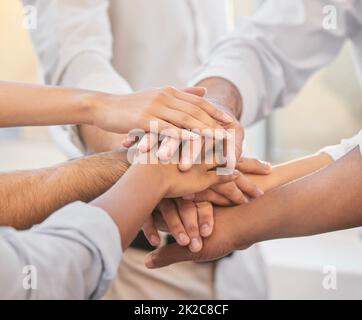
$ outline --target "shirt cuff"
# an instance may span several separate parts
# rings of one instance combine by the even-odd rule
[[[246,127],[252,124],[258,120],[258,107],[257,94],[253,79],[248,75],[248,72],[240,70],[236,71],[229,68],[217,67],[206,67],[196,74],[193,79],[189,83],[190,86],[196,86],[199,82],[208,78],[215,77],[223,78],[227,80],[233,84],[239,91],[242,97],[243,101],[243,110],[241,120],[241,124]]]
[[[319,150],[317,154],[324,153],[325,153],[332,157],[335,161],[341,158],[352,150],[359,145],[359,149],[362,157],[362,129],[358,134],[349,139],[343,139],[339,145],[328,146],[320,150]]]
[[[86,247],[91,243],[95,247],[101,256],[102,266],[102,273],[99,278],[98,284],[90,298],[93,299],[98,299],[102,297],[110,287],[112,282],[116,277],[122,254],[121,238],[118,228],[108,214],[100,208],[81,202],[75,202],[64,207],[53,214],[41,224],[33,227],[33,231],[41,232],[43,231],[47,233],[51,230],[76,230],[80,236],[77,241],[82,242]]]

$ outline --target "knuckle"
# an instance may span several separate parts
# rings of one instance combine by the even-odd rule
[[[172,86],[167,86],[163,88],[162,91],[164,93],[169,94],[167,95],[171,94],[171,95],[175,93],[176,89]]]
[[[181,223],[180,223],[176,221],[173,221],[169,223],[168,226],[171,232],[177,233],[181,231]]]
[[[198,202],[196,203],[196,207],[199,209],[207,209],[212,208],[212,206],[210,202],[206,201],[201,201],[203,202]],[[210,195],[211,197],[215,195],[214,194],[210,192]]]
[[[188,234],[193,235],[197,235],[199,232],[198,226],[194,223],[188,223],[185,227],[188,233]]]
[[[180,121],[183,123],[189,123],[191,119],[192,118],[188,115],[184,114],[185,115],[180,116]]]

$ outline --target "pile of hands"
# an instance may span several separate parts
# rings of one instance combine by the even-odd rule
[[[212,122],[206,119],[204,126],[208,126],[212,129],[222,129],[226,133],[214,138],[214,145],[205,152],[213,152],[215,157],[215,145],[226,142],[228,129],[233,129],[233,140],[234,146],[232,159],[227,159],[223,165],[219,165],[216,160],[211,163],[205,163],[202,158],[206,148],[205,139],[202,135],[187,135],[185,141],[171,135],[167,136],[151,132],[143,135],[131,131],[122,145],[132,151],[128,161],[142,163],[147,157],[147,164],[152,160],[166,168],[168,178],[173,181],[170,185],[175,190],[168,190],[167,195],[158,205],[152,214],[144,224],[142,230],[151,245],[157,247],[161,245],[160,231],[170,233],[177,243],[167,247],[163,254],[167,254],[167,249],[172,254],[180,253],[180,260],[185,259],[186,249],[189,253],[188,259],[192,260],[192,254],[202,253],[205,241],[208,245],[206,250],[213,247],[213,242],[218,241],[218,237],[213,237],[214,229],[223,230],[223,219],[217,218],[222,212],[221,207],[227,207],[245,204],[263,194],[263,191],[247,176],[251,175],[267,175],[271,173],[271,166],[267,163],[254,159],[242,157],[242,145],[244,134],[238,120],[229,115],[225,118],[225,108],[212,101],[215,109],[221,112],[210,111]],[[197,260],[212,260],[228,253],[215,250],[213,254],[207,253],[204,259],[199,255]],[[231,162],[232,171],[225,175],[220,175],[215,171],[216,167],[230,167]],[[197,145],[202,152],[196,154],[201,161],[196,162],[195,153],[183,152],[181,150],[191,150]],[[154,255],[150,254],[146,260],[146,266],[155,268]],[[182,248],[182,251],[171,251],[176,246]],[[176,129],[178,133],[182,133],[180,129]],[[177,256],[173,260],[177,262]],[[223,231],[227,232],[227,228]]]

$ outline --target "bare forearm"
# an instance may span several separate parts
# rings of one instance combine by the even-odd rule
[[[79,128],[80,136],[88,154],[91,154],[97,152],[104,152],[112,150],[121,147],[122,141],[126,138],[127,134],[118,134],[110,132],[105,131],[94,126],[85,125],[81,125]]]
[[[247,178],[255,183],[264,191],[268,191],[272,189],[300,178],[315,172],[319,170],[333,162],[332,158],[326,154],[322,154],[318,155],[314,155],[303,158],[278,165],[274,166],[272,172],[268,175],[260,175],[246,174]]]
[[[135,237],[148,217],[162,198],[166,191],[161,177],[157,172],[154,165],[137,165],[131,167],[123,177],[108,191],[93,201],[92,204],[105,210],[114,220],[120,231],[123,249],[126,249]],[[142,199],[140,202],[140,195]]]
[[[16,83],[0,82],[0,127],[24,126],[37,125],[41,126],[44,125],[81,124],[91,124],[93,121],[93,109],[92,101],[96,102],[96,97],[97,93],[83,90],[48,86],[44,86]]]
[[[12,226],[19,229],[25,229],[44,220],[53,212],[58,209],[69,203],[79,200],[87,202],[97,197],[111,187],[120,177],[126,169],[125,155],[118,152],[111,152],[72,161],[55,167],[33,171],[21,171],[13,173],[6,173],[0,174],[0,225],[5,225]]]
[[[358,149],[356,148],[343,158],[323,169],[313,174],[274,190],[260,198],[246,205],[229,209],[234,210],[240,227],[244,226],[251,230],[249,234],[252,243],[271,239],[309,235],[362,226],[362,160]]]
[[[216,99],[218,103],[227,108],[229,112],[238,119],[240,119],[242,112],[242,98],[238,89],[232,83],[225,79],[217,77],[211,77],[213,78],[208,78],[198,83],[197,86],[204,87],[207,89],[207,98]]]

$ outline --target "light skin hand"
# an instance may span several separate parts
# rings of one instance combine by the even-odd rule
[[[98,206],[102,208],[109,213],[119,228],[122,238],[123,249],[127,248],[130,243],[134,238],[144,222],[145,222],[162,198],[173,198],[180,197],[191,190],[196,192],[208,187],[212,184],[229,181],[236,178],[238,175],[220,176],[217,175],[213,165],[202,164],[196,165],[186,173],[181,173],[175,164],[142,164],[143,158],[147,154],[143,154],[137,157],[130,168],[122,178],[108,191],[92,202],[93,205]],[[141,202],[138,198],[139,194],[144,195]],[[148,153],[148,157],[152,155]]]

